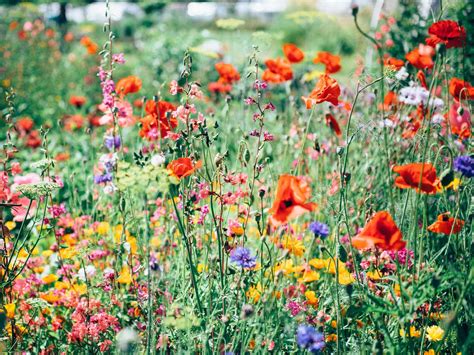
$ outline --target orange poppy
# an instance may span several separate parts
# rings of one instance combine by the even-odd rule
[[[167,166],[167,169],[170,171],[171,175],[179,179],[189,176],[202,166],[202,161],[200,160],[194,164],[190,158],[184,157],[186,158],[179,158],[170,162]]]
[[[232,85],[230,84],[223,83],[219,81],[215,82],[212,82],[208,84],[208,89],[210,92],[219,93],[226,94],[224,93],[229,93],[232,89]]]
[[[302,50],[297,47],[296,45],[289,43],[283,45],[283,51],[285,56],[289,61],[291,63],[298,63],[304,60],[304,54]]]
[[[91,55],[95,54],[98,50],[98,45],[94,42],[87,36],[85,36],[81,38],[80,43],[86,48],[88,53]]]
[[[158,137],[158,133],[161,137],[165,137],[169,132],[178,126],[178,122],[176,118],[171,115],[171,112],[175,111],[176,107],[171,103],[164,101],[155,102],[153,99],[146,102],[145,109],[147,115],[140,119],[142,126],[139,135],[150,140],[156,140]]]
[[[421,86],[426,89],[428,89],[428,87],[426,81],[426,77],[423,71],[421,70],[420,69],[417,73],[417,78],[420,82]]]
[[[18,130],[22,133],[28,132],[32,129],[34,125],[34,121],[29,117],[23,117],[19,119],[18,119],[15,125]]]
[[[69,102],[72,105],[78,107],[76,108],[81,108],[86,102],[86,98],[83,96],[74,96],[74,95],[70,97]]]
[[[435,233],[441,233],[447,235],[454,234],[458,234],[461,230],[464,224],[464,221],[457,219],[453,217],[449,217],[449,212],[438,215],[437,222],[435,222],[428,227],[428,231]]]
[[[446,48],[459,47],[463,47],[466,43],[466,31],[464,27],[459,25],[457,22],[450,20],[444,20],[433,23],[429,28],[428,32],[431,36],[426,39],[426,43],[434,48],[438,43],[442,43],[446,45]]]
[[[326,124],[333,130],[336,135],[336,136],[340,137],[342,134],[342,132],[338,123],[334,116],[328,113],[325,117],[326,119]]]
[[[326,68],[326,74],[328,74],[337,73],[341,68],[340,62],[341,58],[340,57],[329,52],[323,51],[317,53],[317,55],[313,60],[313,62],[317,64],[318,63],[324,64]]]
[[[406,243],[402,238],[402,234],[388,211],[380,211],[375,214],[359,234],[352,238],[352,245],[358,249],[366,249],[376,247],[385,250],[392,250],[396,251],[405,247]]]
[[[415,189],[419,192],[430,194],[435,194],[440,189],[440,181],[437,175],[435,167],[429,163],[411,163],[405,165],[393,167],[393,171],[399,174],[395,180],[395,186],[404,189],[411,188]]]
[[[275,225],[286,223],[291,219],[298,217],[306,212],[313,211],[318,206],[314,203],[306,201],[311,197],[311,189],[305,178],[284,174],[279,177],[275,199],[271,209],[271,221]]]
[[[141,89],[142,85],[142,81],[137,77],[132,75],[121,79],[117,82],[116,86],[116,90],[117,94],[121,95],[122,97],[130,93],[135,93],[139,91]]]
[[[272,83],[281,83],[293,79],[293,72],[289,61],[285,58],[277,58],[275,59],[269,59],[264,62],[267,68],[263,73],[262,80]]]
[[[220,77],[218,82],[225,84],[231,84],[240,80],[240,75],[235,67],[231,64],[220,62],[215,64],[215,68],[218,73]]]
[[[393,91],[388,91],[384,98],[384,101],[383,106],[385,110],[388,110],[394,106],[396,106],[398,102],[397,94]]]
[[[321,103],[326,101],[332,103],[333,105],[337,105],[339,96],[341,91],[339,86],[336,80],[330,77],[326,74],[323,74],[313,90],[308,97],[302,97],[302,99],[305,103],[307,109],[311,109],[313,105]]]
[[[474,99],[474,87],[472,87],[470,83],[461,79],[457,78],[452,78],[449,83],[449,92],[453,97],[456,101],[459,101],[460,99],[465,100],[467,99],[472,100]]]
[[[410,52],[406,55],[406,59],[414,66],[419,69],[429,69],[433,68],[434,64],[432,57],[434,56],[435,52],[434,48],[430,46],[426,46],[421,44],[419,46]]]
[[[401,67],[403,67],[405,62],[402,60],[392,57],[388,57],[384,59],[384,66],[394,67],[397,70],[401,69]]]

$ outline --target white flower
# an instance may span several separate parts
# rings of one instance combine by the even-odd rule
[[[118,348],[122,351],[128,351],[131,345],[139,340],[138,337],[138,333],[132,328],[128,327],[123,329],[118,333],[116,337],[117,343]]]
[[[426,89],[420,86],[408,86],[410,87],[405,87],[400,90],[399,97],[399,101],[408,105],[412,105],[417,106],[421,104],[426,104],[428,99],[429,93]]]
[[[395,78],[398,80],[403,80],[407,79],[409,74],[407,72],[405,67],[401,67],[401,69],[395,74]]]
[[[89,265],[84,268],[82,268],[79,270],[77,275],[80,280],[82,281],[86,281],[86,275],[88,279],[89,278],[93,277],[96,273],[96,269],[93,265]]]
[[[161,165],[165,162],[165,158],[163,154],[156,154],[151,157],[151,161],[150,161],[153,166],[157,167]]]
[[[434,124],[441,124],[445,120],[443,115],[439,113],[437,113],[433,115],[431,122]]]

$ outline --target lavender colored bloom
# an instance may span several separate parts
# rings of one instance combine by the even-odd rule
[[[94,183],[97,184],[105,183],[113,181],[112,180],[112,174],[108,173],[107,173],[103,175],[96,175],[94,178]]]
[[[237,247],[231,252],[230,257],[231,261],[236,264],[243,268],[252,268],[256,266],[256,256],[251,256],[251,252],[248,248],[242,247]]]
[[[309,226],[309,230],[317,236],[321,238],[326,238],[329,234],[329,226],[324,223],[316,221],[313,221]]]
[[[464,176],[470,178],[474,177],[474,157],[472,156],[467,155],[463,156],[460,156],[454,159],[454,169],[459,172]]]
[[[297,330],[297,342],[300,347],[308,350],[313,353],[318,353],[324,348],[325,344],[324,339],[324,335],[318,331],[314,327],[307,325],[300,325]]]
[[[119,136],[113,137],[115,136],[106,136],[104,139],[104,145],[110,150],[111,150],[115,147],[117,149],[120,147],[121,143],[120,137]]]

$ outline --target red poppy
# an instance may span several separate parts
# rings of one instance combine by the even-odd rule
[[[279,177],[275,200],[271,209],[271,220],[275,226],[276,225],[287,223],[290,219],[295,218],[306,212],[313,211],[318,206],[314,203],[306,201],[311,197],[311,189],[305,178],[284,174]]]
[[[65,130],[70,132],[74,130],[82,128],[84,124],[84,119],[82,115],[67,115],[63,117],[63,123]]]
[[[460,108],[460,103],[455,102],[450,108],[448,115],[449,115],[449,120],[451,131],[454,134],[458,136],[461,140],[469,138],[471,135],[471,117],[470,112],[467,106],[463,106],[461,111]]]
[[[434,48],[430,46],[426,46],[421,44],[419,46],[410,52],[406,55],[406,59],[414,66],[419,69],[429,69],[433,68],[434,64],[432,57],[434,56],[435,52]]]
[[[194,164],[190,158],[184,157],[186,158],[179,158],[170,162],[167,166],[167,168],[170,172],[171,175],[179,179],[189,176],[202,166],[202,161],[200,160]]]
[[[402,60],[393,57],[389,57],[384,59],[384,65],[386,66],[393,67],[397,70],[401,69],[401,67],[403,67],[405,62]]]
[[[116,89],[117,94],[121,95],[122,97],[130,93],[135,93],[139,91],[141,89],[142,85],[142,81],[137,77],[132,75],[121,79],[117,82]]]
[[[447,235],[454,234],[458,234],[461,230],[464,224],[464,221],[449,216],[449,212],[438,215],[437,222],[435,222],[428,227],[428,230],[434,233],[441,233]]]
[[[352,239],[352,245],[358,249],[366,249],[376,247],[383,250],[389,250],[396,251],[405,247],[406,243],[402,238],[401,232],[395,223],[389,212],[385,211],[380,211],[375,214],[359,234]]]
[[[220,93],[224,94],[229,93],[232,89],[232,85],[230,84],[226,84],[218,81],[216,82],[212,82],[208,84],[208,90],[211,92],[216,93]]]
[[[329,74],[338,72],[341,68],[340,62],[341,58],[340,57],[329,52],[323,51],[317,53],[317,55],[313,60],[313,62],[317,64],[318,63],[324,64],[326,67],[326,73]]]
[[[443,21],[436,22],[431,25],[428,32],[431,36],[426,39],[426,43],[434,48],[438,43],[444,43],[446,46],[446,48],[459,47],[463,47],[466,43],[466,31],[464,27],[459,25],[457,22],[450,20],[441,20]]]
[[[340,137],[342,134],[342,132],[338,123],[334,116],[328,113],[325,117],[326,119],[326,124],[335,132],[336,136]]]
[[[289,61],[285,58],[279,58],[275,59],[269,59],[264,62],[267,67],[262,76],[262,80],[272,83],[281,83],[293,79],[293,72]]]
[[[449,83],[449,92],[453,97],[456,101],[470,99],[468,100],[473,100],[474,98],[474,87],[472,87],[470,83],[461,79],[457,78],[452,78]]]
[[[218,73],[220,77],[218,82],[225,84],[231,84],[240,80],[240,75],[235,67],[231,64],[220,62],[215,64],[215,68]]]
[[[172,103],[164,101],[155,102],[153,99],[146,102],[145,109],[147,115],[140,119],[142,126],[139,135],[150,140],[156,140],[159,136],[164,137],[171,131],[178,126],[178,120],[170,114],[177,109]]]
[[[421,70],[420,69],[417,73],[417,78],[420,82],[421,86],[426,89],[428,89],[426,81],[426,77],[423,71]]]
[[[397,95],[394,91],[388,91],[384,98],[384,102],[383,104],[384,110],[388,110],[397,105],[398,104],[398,100]],[[379,105],[380,107],[382,106],[380,105]]]
[[[29,133],[26,140],[26,144],[28,147],[35,148],[41,146],[41,139],[39,131],[35,130]]]
[[[339,86],[336,80],[330,77],[326,74],[323,74],[313,90],[308,97],[302,97],[302,99],[305,103],[307,109],[311,109],[313,105],[321,103],[326,101],[331,103],[334,105],[338,105],[338,99],[341,91]]]
[[[23,117],[19,119],[18,119],[15,125],[16,127],[20,132],[20,133],[24,133],[28,132],[32,129],[34,125],[34,121],[29,117]]]
[[[289,43],[283,45],[283,51],[285,56],[290,62],[291,63],[298,63],[304,60],[304,54],[302,50],[297,47],[296,45]]]
[[[434,194],[439,191],[440,181],[437,175],[436,170],[432,164],[428,163],[411,163],[405,165],[393,167],[393,171],[399,174],[395,180],[395,186],[403,189],[410,188],[416,189],[417,191],[429,194]]]
[[[86,102],[87,101],[85,97],[83,96],[74,96],[74,95],[70,97],[69,102],[72,105],[78,107],[76,108],[81,108]]]

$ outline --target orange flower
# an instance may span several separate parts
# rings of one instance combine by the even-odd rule
[[[130,93],[135,93],[139,91],[141,89],[142,85],[142,81],[137,77],[132,75],[121,79],[117,82],[116,89],[117,94],[121,95],[122,97]]]
[[[389,57],[384,59],[384,65],[387,66],[393,67],[397,70],[404,66],[404,61],[393,57]]]
[[[402,238],[402,235],[389,212],[385,211],[381,211],[376,213],[359,234],[352,239],[352,245],[358,249],[365,249],[375,247],[385,250],[399,250],[405,247],[406,243]]]
[[[306,201],[311,197],[311,189],[305,178],[284,174],[279,177],[275,200],[271,209],[271,221],[275,225],[286,223],[291,219],[299,216],[306,212],[312,211],[318,206],[314,203]]]
[[[283,45],[283,51],[285,56],[289,61],[291,63],[298,63],[304,60],[304,55],[303,51],[299,49],[296,45],[289,43]]]
[[[395,180],[395,186],[403,189],[410,188],[416,189],[419,192],[430,194],[435,194],[439,189],[440,185],[440,181],[432,164],[428,163],[413,163],[405,165],[393,167],[393,171],[399,174]]]
[[[468,100],[473,100],[474,98],[474,87],[472,87],[470,83],[461,79],[457,78],[452,78],[449,83],[449,92],[453,97],[456,101],[470,99]]]
[[[337,73],[341,68],[340,62],[341,58],[340,57],[329,52],[323,51],[317,53],[317,55],[313,60],[313,62],[317,64],[318,63],[324,64],[326,67],[326,74]]]
[[[164,101],[155,102],[153,99],[146,102],[145,110],[147,114],[146,116],[140,119],[142,126],[139,135],[150,140],[156,140],[159,134],[163,138],[172,130],[178,126],[178,122],[176,118],[171,115],[171,112],[175,111],[176,107],[171,103]]]
[[[220,77],[218,82],[225,84],[231,84],[240,80],[240,75],[235,67],[231,64],[220,62],[215,64],[215,68],[218,73]]]
[[[417,78],[420,82],[421,86],[426,89],[428,89],[428,87],[426,81],[426,77],[423,71],[421,70],[420,69],[417,73]]]
[[[219,93],[226,94],[224,93],[229,93],[232,89],[232,85],[230,84],[226,84],[219,81],[215,82],[212,82],[208,84],[208,89],[210,92]]]
[[[281,83],[293,79],[293,72],[289,61],[285,58],[279,58],[275,59],[269,59],[264,62],[267,67],[262,76],[262,80],[272,83]]]
[[[419,46],[410,52],[406,55],[406,59],[414,66],[419,69],[429,69],[433,68],[434,64],[432,57],[433,57],[435,53],[435,48],[421,44]]]
[[[313,90],[308,97],[302,97],[302,99],[305,103],[307,109],[311,109],[314,104],[318,104],[326,101],[331,103],[334,105],[338,105],[338,98],[341,91],[339,86],[336,80],[330,77],[326,74],[323,74]]]
[[[81,108],[86,102],[86,98],[83,96],[74,96],[74,95],[70,97],[69,102],[72,105],[78,107],[76,108]]]
[[[15,125],[16,125],[16,127],[20,132],[21,133],[29,132],[33,127],[34,125],[34,121],[29,117],[23,117],[19,119],[18,119]]]
[[[328,113],[327,115],[326,113],[326,124],[333,130],[336,135],[336,136],[340,137],[342,134],[342,132],[338,123],[334,116]]]
[[[90,55],[94,55],[98,50],[98,45],[94,42],[87,36],[85,36],[81,38],[80,42],[87,50],[87,51]]]
[[[431,36],[426,39],[426,43],[434,48],[438,43],[444,43],[446,46],[446,48],[459,47],[463,47],[466,43],[466,31],[464,27],[459,25],[457,22],[450,20],[441,20],[443,21],[436,22],[431,25],[428,32]]]
[[[428,227],[428,231],[435,233],[441,233],[447,235],[454,234],[458,234],[461,230],[464,224],[464,221],[449,216],[449,212],[438,215],[437,222],[435,222]]]
[[[391,107],[396,106],[398,102],[397,95],[394,91],[388,91],[384,98],[384,101],[383,106],[385,110],[389,110]]]
[[[189,176],[202,166],[202,161],[200,160],[194,164],[190,158],[179,158],[174,160],[167,165],[167,169],[170,171],[171,175],[179,179]]]

